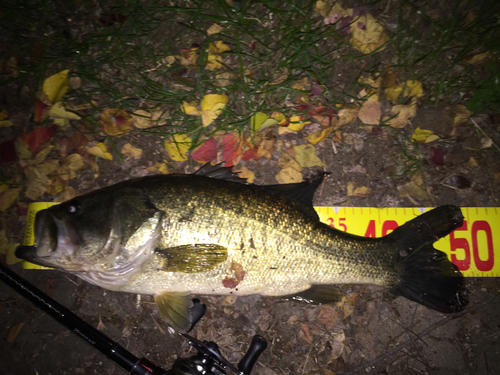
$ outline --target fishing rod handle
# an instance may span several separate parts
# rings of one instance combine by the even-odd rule
[[[244,375],[248,375],[251,371],[261,353],[266,349],[267,345],[267,341],[263,337],[259,335],[255,335],[252,340],[249,348],[247,352],[242,359],[238,364],[238,370],[241,371]]]

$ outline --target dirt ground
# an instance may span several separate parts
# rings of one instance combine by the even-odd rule
[[[252,372],[258,375],[303,374],[318,375],[347,374],[437,374],[441,375],[496,374],[500,365],[500,301],[497,297],[500,290],[499,278],[468,278],[469,308],[455,316],[444,315],[400,297],[395,299],[383,286],[345,285],[340,288],[347,298],[343,305],[319,306],[258,296],[237,297],[233,302],[219,296],[198,296],[207,306],[207,312],[191,334],[201,340],[214,341],[231,364],[241,360],[254,334],[262,335],[269,343]],[[500,182],[496,177],[500,172],[500,153],[492,147],[485,150],[485,137],[500,145],[498,116],[479,115],[473,119],[479,127],[470,120],[460,125],[456,136],[449,136],[454,124],[454,115],[450,108],[461,100],[447,100],[434,105],[422,105],[405,130],[406,138],[386,129],[368,131],[358,120],[342,128],[343,144],[326,139],[316,146],[317,155],[325,165],[324,170],[330,173],[316,194],[314,206],[373,207],[432,207],[449,204],[465,207],[500,207]],[[145,357],[166,369],[170,368],[176,359],[195,355],[186,339],[178,335],[159,315],[152,296],[142,296],[108,291],[89,284],[72,275],[53,270],[24,270],[17,264],[10,267],[16,272],[138,357]],[[0,282],[0,375],[58,375],[125,374],[123,370],[4,284]],[[99,178],[89,169],[69,182],[79,195],[134,177],[152,174],[145,169],[167,155],[159,145],[161,137],[136,130],[115,140],[117,149],[131,141],[144,152],[139,159],[127,158],[124,162],[99,159]],[[402,166],[408,165],[408,156],[401,151],[404,144],[409,155],[418,159],[427,197],[403,196],[398,188],[411,181],[412,175],[400,174]],[[256,173],[255,184],[276,184],[280,152],[275,152],[271,158],[240,163]],[[2,214],[3,225],[8,229],[11,242],[22,242],[26,218],[15,209]],[[27,110],[18,119],[24,132],[34,126],[28,105],[3,93],[2,99],[13,114],[15,108]],[[440,139],[432,143],[417,144],[406,142],[417,127],[433,131]],[[286,145],[304,144],[304,133],[278,136]],[[369,188],[371,193],[363,197],[348,195],[348,183]],[[189,162],[171,162],[173,172],[190,174],[193,170]],[[6,338],[10,329],[20,323],[24,324],[15,339],[8,343]],[[20,135],[18,130],[2,129],[2,140]],[[20,197],[17,208],[31,201],[26,197]],[[313,124],[306,132],[311,133],[321,128]],[[306,177],[316,169],[303,169]],[[54,197],[42,196],[40,200],[50,201]]]
[[[493,374],[500,363],[498,338],[500,333],[499,301],[496,297],[500,286],[497,278],[467,279],[470,292],[470,308],[455,318],[448,317],[400,297],[395,299],[382,287],[351,285],[342,288],[347,296],[358,296],[353,306],[354,310],[347,318],[347,310],[337,306],[331,311],[322,307],[255,296],[240,297],[232,304],[225,303],[223,297],[199,296],[208,307],[206,315],[193,331],[197,338],[218,343],[223,354],[234,364],[241,358],[254,334],[261,334],[270,344],[260,358],[254,372],[258,374],[334,374],[360,373],[395,374]],[[17,264],[14,270],[94,326],[104,325],[103,332],[139,357],[145,356],[168,369],[176,358],[193,356],[185,339],[178,336],[159,316],[152,297],[106,291],[82,281],[74,276],[55,271],[22,270]],[[121,374],[121,370],[66,329],[4,285],[0,284],[2,336],[15,324],[25,322],[24,326],[13,344],[4,341],[1,357],[3,374]],[[327,144],[319,155],[331,173],[315,200],[316,206],[407,207],[413,204],[400,196],[395,185],[408,178],[386,177],[383,173],[398,152],[391,137],[384,139],[358,130],[353,125],[351,135],[362,142],[356,149],[345,146],[337,147],[337,154]],[[463,126],[463,136],[440,143],[445,155],[445,165],[441,170],[426,161],[423,168],[432,198],[418,202],[420,206],[451,204],[462,206],[498,206],[500,185],[492,179],[493,171],[500,170],[499,154],[464,149],[463,145],[481,141],[481,136],[473,126]],[[109,174],[103,172],[102,186],[128,178],[131,171],[148,162],[148,157],[128,164],[107,163]],[[258,176],[257,183],[273,183],[274,172],[268,162],[260,164],[256,162],[247,164]],[[374,193],[367,197],[346,197],[345,185],[349,181],[372,188]],[[454,175],[462,176],[471,181],[470,188],[456,189],[444,185],[440,182]],[[434,115],[424,116],[414,124],[436,131]],[[479,165],[471,169],[465,165],[472,155]],[[14,225],[22,232],[24,219],[20,216]],[[83,173],[74,184],[85,187],[85,177]],[[347,167],[363,166],[363,172],[351,172]],[[139,134],[138,138],[143,146],[150,140]],[[99,187],[94,185],[78,191],[83,192]],[[437,110],[429,108],[431,114]]]

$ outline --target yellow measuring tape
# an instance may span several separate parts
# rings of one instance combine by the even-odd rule
[[[441,239],[434,244],[436,248],[446,253],[451,261],[459,268],[466,277],[500,277],[500,262],[495,262],[495,249],[500,252],[500,208],[461,208],[464,218],[464,224],[449,235]],[[371,208],[349,207],[315,207],[321,221],[337,229],[357,235],[369,237],[379,237],[384,236],[399,226],[432,208]],[[58,203],[47,203],[38,202],[29,204],[25,236],[23,244],[27,246],[34,246],[34,229],[36,213]],[[23,268],[44,268],[24,261]]]

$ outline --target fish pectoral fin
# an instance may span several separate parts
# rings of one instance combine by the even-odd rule
[[[154,296],[160,315],[170,324],[184,332],[189,332],[203,315],[206,309],[205,305],[200,304],[199,300],[190,298],[188,293],[184,293],[164,291]]]
[[[169,272],[197,273],[210,271],[219,264],[225,262],[228,256],[228,248],[215,244],[190,244],[164,249],[156,249],[155,252],[162,260],[162,270]]]
[[[303,291],[296,294],[290,295],[285,298],[292,299],[298,301],[316,305],[337,303],[342,300],[342,294],[339,289],[332,285],[313,285],[308,289]]]

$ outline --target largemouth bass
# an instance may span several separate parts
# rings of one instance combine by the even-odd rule
[[[392,292],[444,313],[459,311],[467,305],[463,276],[444,254],[433,247],[432,243],[462,225],[463,217],[459,208],[454,206],[443,206],[419,216],[382,238],[365,238],[342,232],[320,222],[312,206],[314,192],[323,179],[323,174],[310,181],[297,184],[262,186],[247,184],[228,168],[206,165],[192,175],[159,175],[130,180],[89,193],[39,212],[35,222],[35,247],[18,249],[16,256],[31,262],[70,272],[93,284],[115,291],[154,295],[160,312],[170,322],[183,330],[190,326],[191,294],[290,296],[299,294],[317,302],[333,302],[339,297],[332,285],[350,283],[363,283],[389,286]]]

